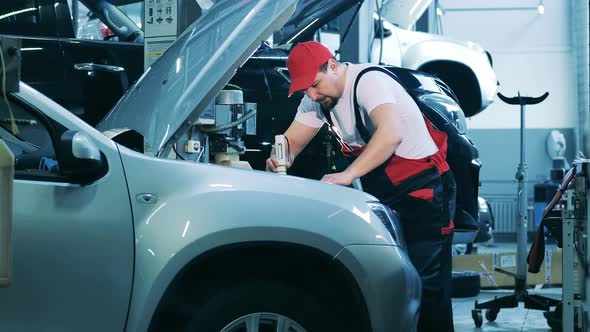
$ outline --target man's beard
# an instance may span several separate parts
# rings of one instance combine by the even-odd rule
[[[339,98],[326,97],[319,101],[319,102],[322,108],[327,110],[331,110],[338,102]]]

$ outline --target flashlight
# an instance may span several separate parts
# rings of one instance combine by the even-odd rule
[[[277,169],[277,173],[282,174],[286,174],[287,169],[288,147],[288,142],[285,135],[275,135],[275,156],[278,163]]]

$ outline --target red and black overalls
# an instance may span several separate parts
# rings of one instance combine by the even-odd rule
[[[453,226],[452,217],[455,211],[455,183],[446,161],[447,147],[447,134],[436,129],[428,119],[424,117],[425,124],[438,149],[436,153],[428,157],[416,160],[403,158],[394,154],[381,165],[361,178],[363,190],[377,197],[382,202],[398,212],[407,244],[408,254],[421,277],[423,290],[422,308],[418,331],[453,331],[451,300],[451,249],[452,236],[447,236],[452,233]],[[381,67],[369,67],[360,72],[353,87],[356,125],[357,130],[365,142],[369,141],[371,136],[363,123],[356,96],[356,87],[361,76],[368,71],[382,71],[397,81],[394,74]],[[339,136],[335,135],[341,146],[343,154],[351,160],[361,154],[365,146],[353,150]],[[333,127],[330,114],[324,110],[324,115],[329,123]]]

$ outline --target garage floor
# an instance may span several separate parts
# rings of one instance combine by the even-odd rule
[[[484,322],[481,328],[476,328],[471,314],[476,298],[481,303],[492,299],[496,296],[511,295],[513,291],[509,289],[503,289],[501,290],[482,290],[478,297],[453,299],[454,326],[456,332],[475,331],[522,331],[547,332],[552,331],[547,324],[542,311],[525,309],[522,302],[518,308],[510,309],[502,309],[497,318],[494,322],[487,322],[484,317]],[[516,252],[516,243],[497,243],[492,246],[487,246],[481,245],[478,249],[478,253],[503,252]],[[562,292],[562,288],[550,288],[536,290],[530,289],[529,292],[543,295],[557,299],[561,298]],[[484,315],[486,311],[481,311]]]
[[[470,298],[453,299],[454,326],[456,332],[475,331],[524,331],[547,332],[551,331],[547,324],[542,311],[525,309],[522,303],[519,308],[509,309],[502,309],[497,318],[494,322],[487,322],[484,317],[483,326],[479,329],[475,327],[471,314],[476,298],[480,303],[492,299],[496,296],[510,295],[512,290],[482,290],[479,296]],[[531,290],[530,292],[558,299],[561,297],[561,288],[551,288],[535,291]]]

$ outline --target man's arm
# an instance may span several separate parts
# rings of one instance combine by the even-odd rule
[[[340,173],[328,174],[323,177],[322,181],[345,185],[350,185],[353,180],[368,173],[386,161],[395,151],[402,141],[402,137],[398,134],[400,133],[401,120],[398,112],[394,109],[399,106],[391,103],[388,103],[377,106],[370,114],[371,120],[376,130],[367,144],[365,149],[347,169]]]
[[[291,166],[292,162],[313,138],[321,128],[315,128],[294,120],[284,135],[287,137],[289,146],[290,160],[287,165],[287,169]],[[275,158],[275,152],[273,147],[270,158],[267,159],[266,164],[266,168],[276,173],[276,167],[278,166],[278,162]]]

